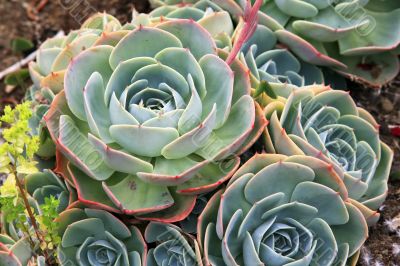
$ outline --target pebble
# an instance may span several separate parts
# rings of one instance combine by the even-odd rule
[[[382,109],[385,113],[389,113],[393,111],[394,107],[393,103],[386,97],[381,97],[380,100],[380,104]]]

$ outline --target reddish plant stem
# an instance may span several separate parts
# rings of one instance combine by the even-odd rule
[[[36,219],[29,204],[29,202],[26,196],[24,188],[17,175],[17,172],[14,166],[12,166],[12,174],[14,174],[15,179],[22,198],[24,202],[25,208],[27,210],[29,218],[30,218],[32,226],[33,226],[36,236],[39,241],[44,242],[43,236],[40,233]],[[43,250],[44,256],[45,256],[45,260],[48,261],[50,260],[48,254],[46,250]]]
[[[263,0],[256,0],[252,7],[249,0],[247,0],[246,5],[244,12],[243,18],[244,20],[244,24],[242,28],[239,33],[239,34],[234,43],[232,50],[229,54],[227,60],[226,58],[226,63],[230,65],[234,60],[241,50],[244,43],[250,39],[256,29],[258,22],[258,12],[262,4]]]

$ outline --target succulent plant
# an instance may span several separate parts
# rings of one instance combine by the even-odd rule
[[[65,71],[72,59],[82,51],[96,45],[114,43],[123,37],[128,32],[122,28],[119,21],[114,17],[108,14],[98,13],[88,18],[84,23],[79,30],[72,31],[66,36],[56,36],[45,41],[39,48],[37,55],[36,62],[31,62],[29,65],[30,76],[34,84],[34,89],[49,88],[56,94],[63,89],[63,83]]]
[[[231,46],[230,39],[234,31],[234,23],[231,18],[230,14],[212,1],[210,0],[201,0],[193,4],[187,3],[183,6],[182,4],[172,5],[162,5],[155,9],[147,15],[141,14],[134,18],[134,24],[150,25],[161,21],[177,19],[191,19],[197,22],[211,34],[215,40],[218,48],[223,48]]]
[[[40,139],[40,145],[38,150],[36,153],[40,158],[47,159],[54,157],[56,152],[56,148],[54,143],[51,138],[43,120],[43,118],[50,106],[50,105],[54,98],[54,93],[48,88],[44,88],[40,89],[35,86],[31,86],[27,91],[25,96],[25,100],[32,102],[32,116],[29,122],[29,126],[31,129],[33,135],[38,135]]]
[[[45,204],[45,198],[49,198],[52,196],[60,201],[57,211],[60,213],[66,209],[70,206],[77,200],[74,189],[68,182],[65,182],[58,177],[55,173],[50,170],[45,170],[42,172],[35,173],[29,175],[25,177],[25,184],[26,190],[36,201],[40,205]]]
[[[29,219],[28,220],[24,213],[19,214],[18,218],[12,218],[14,214],[10,217],[10,213],[6,211],[2,211],[0,214],[0,222],[1,226],[0,229],[0,233],[6,235],[11,238],[16,242],[24,238],[25,233],[20,228],[22,226],[26,228],[32,233],[34,229]],[[37,201],[32,197],[28,195],[27,199],[35,215],[40,215],[41,211],[40,207]]]
[[[352,1],[344,0],[322,2],[301,0],[297,1],[277,0],[268,0],[263,2],[259,12],[259,24],[265,25],[276,33],[279,42],[304,61],[312,65],[329,67],[348,78],[366,84],[371,87],[379,88],[395,78],[400,69],[400,64],[396,54],[400,41],[400,12],[400,3],[396,0],[385,0],[384,4],[379,0],[356,0]],[[247,0],[214,0],[213,2],[224,10],[228,11],[236,21],[243,15]],[[159,1],[152,1],[154,6],[164,6],[174,4],[186,4],[186,1],[179,0],[173,1]],[[189,3],[197,3],[193,0]]]
[[[209,199],[213,194],[213,192],[209,192],[209,193],[198,195],[195,205],[193,209],[189,215],[183,220],[179,222],[179,226],[185,233],[192,234],[196,234],[197,232],[197,221],[200,214],[201,214],[205,207]]]
[[[346,186],[351,199],[356,200],[372,210],[377,210],[384,200],[387,193],[387,183],[393,156],[391,149],[379,139],[379,126],[367,111],[356,106],[348,92],[331,89],[327,87],[316,85],[296,90],[288,95],[282,95],[277,89],[276,94],[282,96],[266,105],[265,112],[270,121],[266,131],[266,145],[268,151],[289,155],[307,155],[320,158],[333,166]]]
[[[315,83],[320,84],[324,84],[324,78],[322,70],[315,66],[304,62],[295,56],[288,50],[284,48],[277,48],[277,38],[274,32],[267,27],[262,25],[258,25],[253,35],[245,44],[242,49],[244,56],[244,60],[247,66],[250,70],[253,78],[257,81],[264,80],[271,84],[277,84],[285,87],[288,84],[300,87],[307,85],[311,85]]]
[[[56,220],[59,224],[59,235],[63,238],[58,250],[58,258],[61,265],[80,265],[84,266],[95,265],[115,265],[138,266],[146,265],[146,261],[145,256],[147,249],[146,245],[140,232],[136,227],[132,226],[128,227],[114,216],[105,211],[92,209],[81,209],[74,208],[63,211]]]
[[[28,265],[28,263],[34,259],[32,250],[27,240],[23,239],[16,241],[6,235],[0,235],[0,266],[17,266]],[[34,265],[41,266],[45,266],[44,260],[43,256],[36,259],[37,263]]]
[[[185,234],[179,227],[169,224],[154,222],[150,222],[145,231],[145,239],[148,244],[156,243],[156,247],[149,250],[147,258],[147,266],[162,266],[166,265],[187,266],[203,266],[199,247],[194,237],[188,234]]]
[[[388,0],[383,4],[378,0],[359,0],[349,1],[345,0],[320,2],[271,0],[265,2],[259,15],[260,23],[268,26],[276,32],[279,41],[288,47],[294,53],[305,61],[317,65],[331,67],[348,78],[376,87],[380,87],[395,78],[400,69],[397,56],[390,52],[400,44],[400,27],[391,25],[400,25],[400,3],[395,0]],[[244,1],[240,0],[240,5],[244,6]],[[387,31],[388,27],[392,30]]]
[[[124,36],[128,31],[123,28],[118,20],[112,16],[107,14],[98,13],[90,17],[84,22],[79,30],[73,31],[66,36],[56,36],[45,41],[40,47],[38,51],[36,61],[29,64],[29,70],[31,78],[34,84],[27,92],[25,98],[33,103],[33,116],[30,121],[30,125],[33,134],[40,136],[40,147],[36,154],[42,159],[48,159],[55,156],[55,146],[42,119],[46,112],[47,112],[55,94],[63,90],[64,84],[64,77],[65,71],[68,65],[73,58],[82,51],[95,45],[107,44],[116,42]]]
[[[218,57],[215,43],[208,32],[194,21],[182,19],[160,23],[153,27],[141,26],[127,34],[116,46],[102,45],[90,48],[76,56],[65,72],[65,90],[56,96],[45,119],[50,132],[59,149],[72,163],[69,170],[76,186],[79,199],[108,210],[137,216],[144,219],[153,219],[171,222],[184,219],[194,206],[197,194],[213,190],[232,175],[239,164],[238,155],[253,143],[262,132],[266,122],[259,107],[250,97],[250,81],[243,65],[237,60],[230,66]],[[226,52],[219,50],[220,57],[226,57]]]
[[[329,164],[316,158],[302,155],[290,156],[275,154],[257,154],[243,165],[231,179],[225,191],[219,191],[211,198],[199,219],[198,228],[198,241],[204,254],[205,264],[210,265],[310,265],[355,265],[360,247],[364,242],[369,232],[363,214],[349,201],[345,185]]]

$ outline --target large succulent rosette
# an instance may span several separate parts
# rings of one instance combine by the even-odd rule
[[[149,250],[147,258],[147,266],[162,266],[166,265],[187,266],[199,266],[203,265],[199,247],[196,240],[193,236],[186,234],[178,227],[171,224],[168,224],[156,222],[151,222],[147,227],[144,235],[147,243],[156,245],[156,247]]]
[[[266,122],[258,106],[250,96],[250,81],[245,69],[239,61],[235,61],[230,68],[218,55],[215,43],[208,32],[193,20],[174,20],[161,23],[153,27],[139,27],[128,34],[115,46],[101,45],[90,48],[76,56],[65,73],[65,90],[57,95],[45,119],[52,136],[61,152],[71,161],[69,171],[77,189],[80,201],[111,211],[134,215],[139,218],[172,221],[182,220],[189,214],[195,203],[195,195],[212,190],[230,177],[239,164],[238,155],[251,145],[261,133]],[[227,56],[223,51],[219,51],[222,57]]]
[[[290,265],[355,265],[359,251],[368,234],[367,224],[362,213],[349,201],[347,191],[343,182],[327,163],[313,157],[303,156],[291,156],[268,154],[258,154],[245,163],[233,176],[225,191],[220,191],[214,195],[199,218],[198,229],[198,237],[207,265],[241,265],[245,266],[256,265],[269,265],[273,266]]]
[[[268,151],[289,155],[307,155],[317,157],[331,164],[340,176],[347,188],[350,198],[355,200],[364,205],[359,207],[374,221],[378,217],[373,211],[377,210],[384,200],[387,194],[387,185],[393,154],[390,148],[379,139],[379,127],[370,114],[362,108],[358,108],[348,92],[335,90],[322,86],[312,86],[293,91],[288,95],[284,95],[266,105],[265,112],[270,121],[266,131],[266,145]]]
[[[59,225],[59,234],[62,239],[61,243],[58,248],[58,259],[61,265],[78,265],[82,266],[97,265],[109,265],[140,266],[146,265],[146,257],[147,247],[139,230],[133,226],[128,227],[115,217],[106,211],[91,209],[83,209],[72,208],[61,213],[56,221]]]
[[[33,82],[33,86],[29,88],[26,94],[26,100],[32,101],[33,109],[33,116],[30,121],[30,125],[33,134],[40,136],[40,147],[36,154],[42,159],[48,159],[55,156],[55,146],[51,139],[42,119],[44,115],[48,110],[54,96],[64,88],[64,79],[65,71],[73,57],[85,50],[95,45],[114,43],[121,39],[128,31],[130,25],[121,26],[120,22],[114,17],[108,14],[98,13],[86,19],[79,30],[71,31],[67,36],[57,36],[49,39],[39,46],[36,58],[36,61],[29,64],[30,77]]]

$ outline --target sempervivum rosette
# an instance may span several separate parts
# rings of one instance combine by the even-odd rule
[[[155,243],[156,247],[149,250],[147,258],[147,266],[162,266],[166,265],[185,266],[203,266],[199,247],[196,240],[193,236],[184,233],[179,227],[169,224],[155,222],[151,222],[147,227],[145,233],[145,239],[148,244]]]
[[[115,217],[109,213],[101,210],[89,209],[78,209],[74,208],[62,212],[56,220],[59,225],[59,234],[62,239],[61,243],[58,248],[58,258],[61,265],[78,265],[82,266],[97,265],[105,265],[144,266],[146,261],[145,257],[147,248],[143,238],[139,230],[135,226],[128,227]]]
[[[266,121],[260,114],[259,108],[250,97],[250,80],[241,62],[235,61],[231,67],[218,57],[215,43],[208,32],[193,20],[172,20],[150,27],[141,26],[127,34],[116,46],[102,45],[90,48],[78,55],[69,66],[65,75],[65,91],[57,95],[45,119],[53,138],[61,152],[72,161],[69,170],[77,189],[79,199],[105,209],[149,219],[162,219],[170,222],[184,219],[192,209],[196,199],[194,195],[212,190],[230,177],[239,164],[238,154],[253,143],[262,130]]]
[[[388,187],[387,183],[393,155],[391,149],[379,139],[379,127],[370,114],[363,109],[357,107],[348,92],[335,90],[322,86],[312,86],[293,91],[287,98],[281,96],[280,101],[273,101],[265,107],[265,114],[270,120],[266,133],[266,142],[268,151],[289,155],[307,155],[317,157],[333,165],[348,189],[349,197],[361,203],[366,207],[360,206],[361,210],[367,207],[373,210],[377,210],[386,197]],[[370,213],[374,218],[378,217]]]
[[[368,233],[367,224],[361,212],[348,199],[347,191],[343,182],[332,169],[330,165],[316,158],[305,156],[291,156],[267,154],[260,154],[255,156],[242,166],[232,178],[225,191],[218,192],[212,198],[199,218],[198,241],[202,248],[207,265],[221,266],[241,265],[245,266],[260,265],[280,266],[285,265],[355,265],[360,247],[364,242]]]

